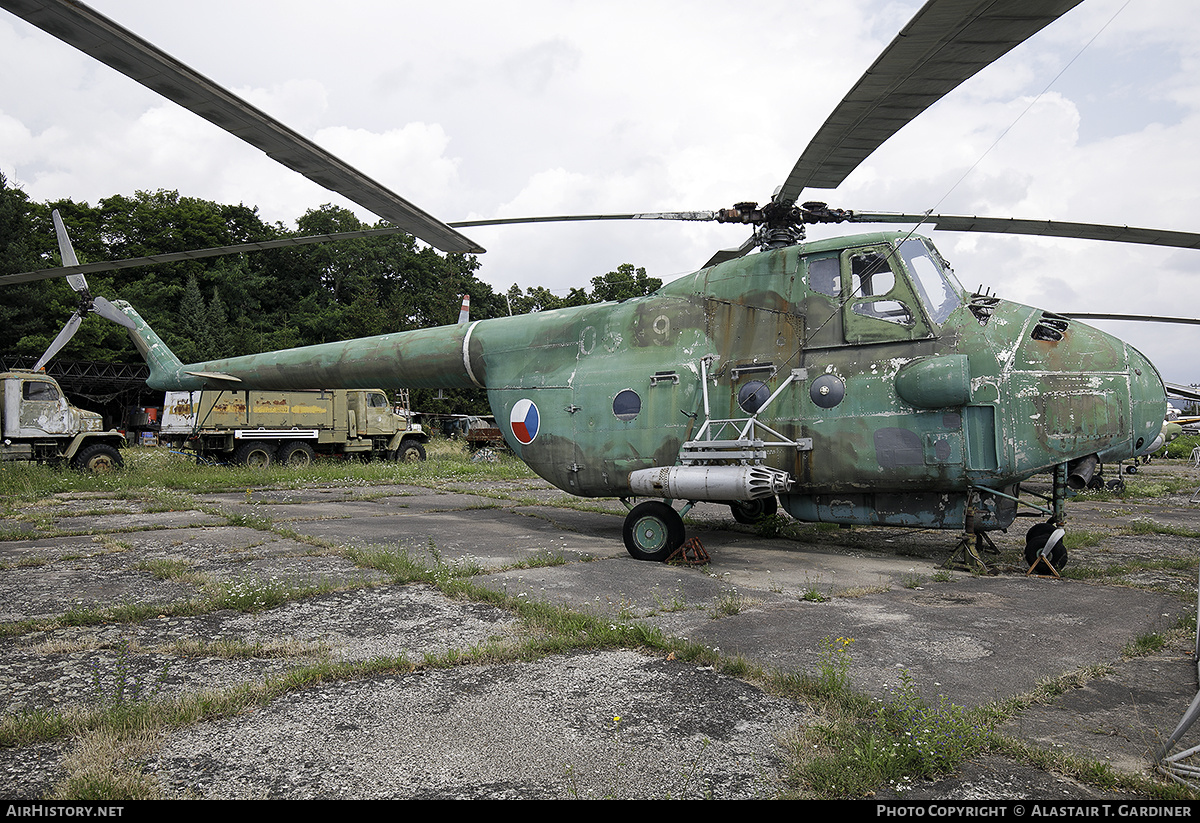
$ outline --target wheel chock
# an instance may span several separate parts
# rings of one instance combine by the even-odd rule
[[[692,537],[687,540],[667,558],[666,563],[680,565],[704,565],[710,562],[709,556],[698,538]]]
[[[1027,571],[1027,576],[1032,576],[1048,578],[1062,578],[1059,573],[1050,562],[1048,558],[1039,554],[1037,558]]]

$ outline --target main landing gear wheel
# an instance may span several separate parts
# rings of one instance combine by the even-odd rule
[[[752,525],[762,518],[776,514],[778,510],[778,501],[775,496],[741,501],[729,501],[729,506],[735,520],[739,523]]]
[[[1028,567],[1032,569],[1047,542],[1057,530],[1057,526],[1052,523],[1040,523],[1030,528],[1026,538],[1025,559]],[[1048,558],[1055,571],[1059,571],[1067,564],[1067,553],[1061,535],[1054,540],[1048,552]]]
[[[685,529],[681,516],[670,505],[660,501],[647,501],[636,506],[628,513],[623,526],[623,539],[628,552],[634,559],[650,561],[664,561],[682,545],[685,539]]]

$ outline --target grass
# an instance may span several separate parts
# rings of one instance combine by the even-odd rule
[[[942,698],[932,704],[925,702],[910,674],[905,670],[887,700],[874,700],[853,690],[850,675],[853,638],[825,638],[822,642],[820,661],[816,673],[787,678],[785,689],[818,705],[820,720],[795,730],[783,743],[788,760],[784,777],[789,797],[835,799],[868,797],[887,787],[902,787],[917,778],[930,778],[952,772],[961,762],[985,749],[991,738],[991,723],[982,711],[968,711]]]
[[[430,669],[529,660],[572,651],[623,648],[640,649],[712,664],[720,663],[711,651],[670,640],[659,631],[646,625],[585,614],[500,593],[468,581],[460,570],[448,571],[446,564],[423,565],[406,552],[365,556],[405,581],[417,580],[440,586],[447,596],[494,604],[515,614],[525,627],[521,639],[500,641],[423,656],[420,661],[385,657],[345,663],[322,661],[295,666],[258,684],[246,683],[232,688],[164,698],[158,693],[159,678],[137,680],[130,674],[133,655],[146,652],[124,640],[118,645],[115,663],[94,672],[94,699],[91,706],[74,706],[63,710],[29,712],[0,718],[0,746],[19,746],[51,740],[70,740],[73,749],[61,764],[69,773],[56,790],[54,799],[93,800],[160,798],[160,789],[140,774],[140,764],[168,729],[237,715],[251,708],[265,706],[281,695],[323,683],[348,681],[385,673],[402,675]],[[238,584],[233,596],[211,602],[210,608],[260,609],[271,597],[296,596],[294,588]],[[216,649],[222,656],[259,656],[262,647],[226,641]],[[188,653],[213,653],[214,647],[183,648]],[[276,649],[273,653],[287,655],[298,653],[293,649]]]
[[[533,473],[512,454],[501,453],[494,462],[473,462],[454,441],[433,440],[428,450],[428,461],[413,463],[378,461],[367,463],[351,460],[321,458],[304,467],[271,466],[261,470],[238,466],[199,466],[190,457],[155,448],[133,447],[125,451],[125,470],[99,476],[34,464],[6,463],[0,466],[0,497],[7,514],[14,504],[70,494],[73,499],[90,493],[152,501],[166,511],[187,503],[188,497],[178,492],[203,493],[224,492],[234,489],[251,490],[266,487],[281,489],[321,486],[365,487],[380,483],[415,483],[435,487],[463,481],[505,481],[533,479]]]
[[[0,718],[0,747],[62,740],[69,745],[55,799],[99,801],[159,797],[164,792],[140,770],[170,729],[241,714],[298,690],[382,674],[405,676],[430,669],[526,661],[579,651],[632,649],[709,668],[812,706],[820,720],[795,730],[784,743],[783,797],[865,797],[880,791],[901,792],[915,780],[953,772],[964,760],[988,751],[1066,773],[1091,785],[1172,797],[1160,784],[1115,773],[1100,764],[1005,738],[995,728],[1034,702],[1048,700],[1104,672],[1091,670],[1050,681],[1020,699],[968,710],[940,698],[928,702],[906,671],[885,700],[873,700],[855,690],[851,679],[853,638],[825,639],[815,672],[770,673],[705,646],[671,639],[623,609],[617,619],[582,613],[488,587],[484,568],[471,561],[446,561],[436,545],[354,548],[299,536],[257,509],[229,511],[197,504],[193,495],[234,491],[253,507],[262,492],[317,486],[340,488],[359,500],[380,496],[379,485],[408,484],[448,488],[476,483],[511,484],[516,490],[533,475],[512,457],[477,463],[450,448],[433,448],[426,464],[369,464],[320,461],[309,467],[251,472],[240,468],[205,467],[153,450],[131,450],[125,472],[97,477],[35,466],[6,466],[0,482],[0,503],[8,517],[44,536],[65,507],[92,517],[114,511],[91,500],[119,498],[127,511],[194,511],[224,516],[226,522],[310,542],[315,553],[333,553],[374,574],[371,581],[302,583],[250,575],[227,580],[211,580],[182,558],[139,561],[133,568],[154,578],[191,584],[197,591],[195,598],[163,604],[114,603],[101,608],[71,607],[58,617],[1,626],[0,637],[16,637],[59,627],[133,624],[153,617],[201,615],[227,609],[256,614],[302,598],[351,587],[418,583],[435,587],[450,598],[492,605],[513,614],[520,628],[477,644],[410,659],[403,656],[335,663],[322,645],[248,643],[233,637],[145,650],[128,639],[107,647],[112,662],[93,672],[91,703]],[[224,689],[164,697],[160,688],[168,672],[147,663],[173,656],[202,656],[235,659],[281,658],[290,664],[282,674]],[[769,530],[800,542],[837,536],[837,526],[770,523]],[[707,609],[713,619],[738,615],[748,606],[743,596],[727,589]],[[1151,654],[1164,648],[1166,637],[1148,634],[1129,643],[1125,655]],[[511,568],[554,567],[568,562],[560,551],[547,549]],[[829,600],[832,588],[810,581],[798,597],[813,602]],[[1068,532],[1071,549],[1098,544],[1107,533]],[[98,552],[123,553],[131,545],[109,535],[96,537]],[[1118,576],[1135,568],[1128,564],[1094,572],[1069,565],[1067,574]],[[1150,521],[1134,521],[1134,533],[1181,533]],[[614,747],[624,747],[619,718],[613,718]],[[925,584],[915,571],[902,580],[907,589]],[[677,597],[658,611],[682,611],[688,607]],[[15,562],[33,565],[54,560],[40,557]],[[952,576],[939,570],[931,581],[946,582]],[[1172,569],[1177,561],[1158,560],[1155,567]],[[132,675],[134,657],[141,661],[140,678]]]
[[[922,697],[917,683],[906,670],[900,672],[898,682],[883,699],[873,699],[855,690],[850,679],[852,638],[825,638],[816,673],[778,674],[765,682],[769,690],[812,703],[820,719],[794,730],[784,741],[783,797],[810,799],[850,799],[892,795],[902,798],[917,782],[952,774],[966,761],[988,753],[1069,778],[1102,791],[1127,792],[1142,798],[1196,801],[1200,793],[1190,787],[1159,781],[1145,775],[1120,772],[1104,762],[1013,738],[999,731],[1000,724],[1035,704],[1047,702],[1110,672],[1108,666],[1087,667],[1041,683],[1031,693],[967,710],[940,696],[931,702]],[[1125,650],[1127,655],[1152,654],[1170,638],[1149,635],[1138,639]]]
[[[17,746],[45,740],[69,740],[71,749],[61,763],[69,774],[54,792],[57,799],[99,800],[159,797],[160,790],[140,774],[139,765],[165,730],[205,720],[235,716],[250,707],[265,705],[282,694],[325,682],[354,679],[384,672],[404,674],[424,669],[530,659],[582,649],[635,648],[669,654],[677,647],[654,629],[624,620],[590,617],[494,591],[469,581],[484,571],[477,563],[445,560],[435,545],[361,549],[313,541],[315,552],[335,552],[362,568],[384,573],[388,585],[421,583],[438,587],[449,597],[492,604],[512,612],[525,627],[518,641],[506,635],[466,649],[453,649],[415,661],[392,657],[335,665],[322,648],[269,648],[228,638],[212,643],[184,643],[163,651],[145,650],[126,638],[108,651],[108,662],[92,671],[91,705],[72,705],[57,711],[34,711],[0,718],[0,746]],[[368,464],[319,461],[310,467],[269,469],[264,472],[204,466],[155,450],[130,450],[125,472],[97,477],[33,465],[5,465],[0,482],[7,530],[27,538],[31,529],[41,537],[55,532],[54,519],[68,512],[92,518],[117,511],[190,510],[223,516],[228,524],[290,536],[289,530],[259,510],[230,510],[196,503],[193,495],[245,489],[243,504],[253,506],[259,492],[315,486],[346,488],[353,497],[377,494],[372,485],[410,483],[431,487],[473,484],[522,484],[533,475],[511,456],[477,464],[461,453],[430,448],[431,459],[423,464]],[[56,617],[22,621],[0,627],[0,636],[11,638],[62,627],[132,625],[151,618],[201,615],[229,609],[252,614],[331,590],[375,583],[303,583],[250,574],[233,579],[210,579],[182,558],[138,560],[131,569],[157,579],[189,583],[198,591],[193,598],[165,603],[116,603],[94,608],[78,603]],[[159,693],[168,670],[134,676],[134,661],[196,655],[243,659],[276,656],[298,659],[283,675],[229,689],[169,697]],[[522,568],[542,568],[567,563],[561,552],[547,548],[516,565]],[[127,552],[132,546],[107,534],[95,538],[99,552]],[[706,650],[679,653],[714,664]],[[17,562],[33,566],[56,559],[39,557]],[[125,501],[116,508],[90,501]]]

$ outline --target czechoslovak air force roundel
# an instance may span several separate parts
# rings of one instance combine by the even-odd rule
[[[521,399],[513,407],[510,413],[510,425],[515,438],[523,445],[529,445],[538,435],[540,421],[538,408],[530,399]]]

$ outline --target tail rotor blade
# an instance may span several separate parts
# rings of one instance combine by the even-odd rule
[[[71,243],[64,223],[57,209],[52,212],[53,220],[62,261],[64,267],[80,265]],[[81,274],[70,274],[66,278],[73,289],[77,292],[87,292],[87,283],[85,277]]]
[[[112,322],[123,326],[127,329],[136,329],[131,319],[117,307],[113,305],[111,301],[106,298],[91,298],[91,309],[102,317],[113,321]]]
[[[101,296],[94,296],[91,301],[91,310],[97,314],[122,326],[128,329],[134,329],[135,325],[128,317],[128,316],[107,299]]]
[[[82,315],[78,311],[73,314],[64,327],[56,337],[34,367],[34,371],[40,371],[50,359],[58,353],[74,335],[82,321]]]

